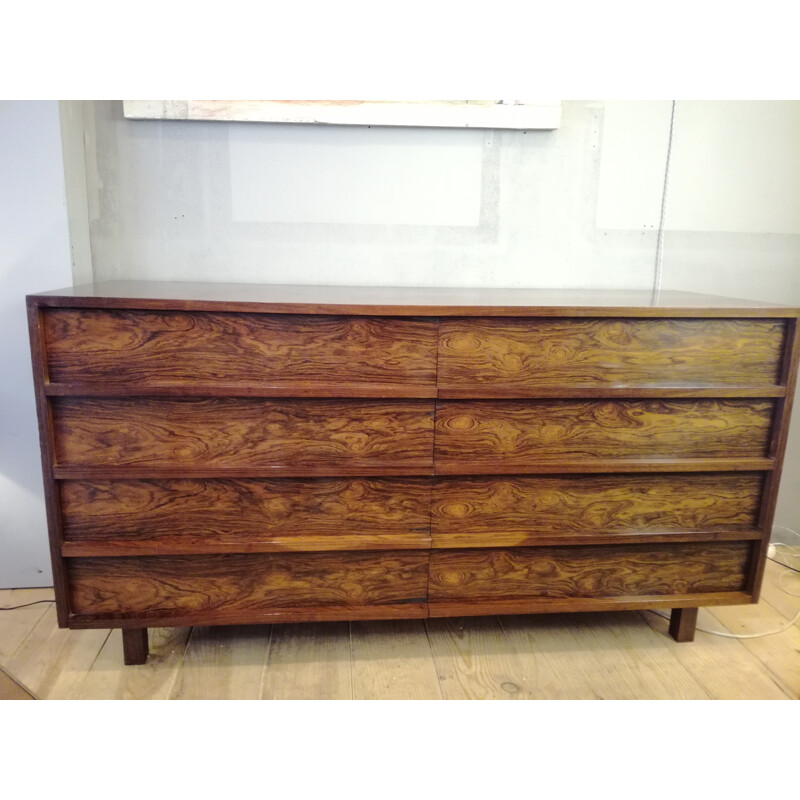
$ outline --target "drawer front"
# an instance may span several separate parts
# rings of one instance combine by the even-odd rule
[[[439,380],[442,385],[487,385],[511,388],[529,386],[603,386],[622,384],[631,386],[732,385],[774,384],[779,383],[786,322],[782,320],[674,319],[456,319],[441,323],[439,354]]]
[[[282,315],[53,309],[44,313],[50,380],[56,382],[150,383],[235,382],[263,383],[297,381],[435,383],[437,327],[434,321],[407,319],[303,315]]]
[[[470,462],[478,468],[523,466],[532,462],[626,458],[668,458],[763,457],[766,451],[773,406],[771,401],[757,400],[697,400],[582,401],[462,401],[442,402],[437,405],[435,458],[438,466]]]
[[[217,555],[113,558],[76,558],[66,560],[70,605],[73,614],[111,620],[142,618],[154,620],[180,618],[190,620],[194,614],[206,624],[229,619],[250,619],[267,618],[270,612],[358,610],[367,607],[412,611],[414,606],[424,604],[427,596],[428,553],[405,552]]]
[[[636,545],[545,547],[487,550],[432,551],[429,591],[430,601],[481,600],[505,600],[547,598],[600,598],[742,591],[745,587],[752,546],[750,542],[688,543],[662,545]]]
[[[190,399],[100,399],[52,398],[57,463],[62,466],[217,467],[280,467],[289,471],[331,466],[346,472],[349,467],[366,468],[371,466],[430,467],[433,441],[433,403],[424,401],[358,401],[302,400],[270,401],[246,398]]]
[[[302,480],[286,479],[74,480],[61,481],[62,528],[67,555],[127,555],[167,553],[245,552],[423,548],[430,545],[429,524],[430,479],[319,478]]]
[[[763,480],[761,473],[731,473],[699,474],[683,473],[650,475],[512,476],[507,477],[439,478],[434,483],[431,522],[432,546],[438,548],[517,546],[536,543],[541,537],[562,535],[653,534],[720,530],[731,531],[754,530],[757,524]]]

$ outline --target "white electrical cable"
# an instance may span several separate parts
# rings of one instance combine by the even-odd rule
[[[727,638],[740,639],[754,639],[772,635],[786,631],[796,623],[800,618],[800,610],[798,613],[782,627],[775,630],[753,634],[735,634],[727,632],[707,629],[697,626],[696,630],[709,634]],[[652,613],[669,620],[669,615],[659,611],[652,610]]]
[[[652,302],[655,303],[661,290],[663,259],[663,245],[667,195],[668,189],[676,108],[676,101],[672,100],[669,132],[661,205],[656,251],[656,255],[652,296]]]
[[[749,634],[735,634],[723,631],[713,630],[707,629],[697,626],[696,630],[706,633],[727,638],[742,639],[754,639],[772,635],[786,631],[794,625],[800,618],[800,610],[796,615],[784,625],[778,629],[761,633]],[[789,571],[785,571],[780,576],[776,585],[784,593],[794,597],[800,597],[800,594],[789,591],[783,584],[784,580],[787,576],[793,576],[793,572]],[[669,615],[657,610],[650,610],[655,614],[669,620]],[[790,546],[782,543],[773,543],[774,545],[794,549]],[[800,554],[794,554],[789,557],[795,557],[800,558]],[[789,566],[788,570],[793,569]]]

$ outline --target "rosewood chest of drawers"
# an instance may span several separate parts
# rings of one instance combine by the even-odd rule
[[[148,627],[657,608],[672,608],[671,634],[678,640],[691,640],[698,606],[757,601],[778,487],[798,360],[798,310],[700,295],[516,290],[430,290],[112,282],[32,295],[28,304],[48,520],[59,623],[72,628],[121,627],[127,664],[146,660]]]

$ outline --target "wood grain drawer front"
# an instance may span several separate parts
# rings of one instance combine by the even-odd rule
[[[598,547],[543,547],[489,550],[432,551],[429,590],[430,601],[523,599],[528,598],[591,598],[742,591],[745,587],[752,546],[751,542],[727,542],[723,543],[686,543],[663,545],[618,545]]]
[[[436,406],[436,468],[469,464],[479,471],[491,472],[497,466],[514,467],[534,463],[574,460],[642,458],[704,458],[763,457],[766,451],[773,404],[765,400],[696,400],[579,401],[463,401],[441,402]]]
[[[250,398],[178,399],[143,398],[138,400],[53,398],[53,421],[58,465],[168,467],[261,467],[280,468],[284,471],[335,468],[346,475],[348,468],[430,468],[433,442],[433,403],[424,401],[358,401],[302,400],[268,401]]]
[[[260,383],[302,381],[367,382],[435,384],[437,327],[433,320],[332,316],[101,310],[49,309],[45,314],[49,374],[52,382],[146,383]]]
[[[779,383],[786,324],[784,320],[678,319],[611,319],[484,319],[443,321],[440,328],[439,381],[443,387],[463,384],[507,388],[531,386],[603,386],[622,384],[631,386],[740,385],[767,385]]]
[[[648,475],[514,476],[502,477],[438,478],[434,484],[431,523],[432,544],[435,548],[516,546],[539,543],[543,538],[637,534],[650,535],[716,531],[756,530],[763,480],[761,473],[682,473]]]
[[[246,552],[352,550],[415,548],[430,547],[429,521],[430,479],[319,478],[302,480],[288,479],[241,479],[125,480],[62,481],[60,488],[65,555],[126,555]]]
[[[356,611],[363,607],[383,608],[386,615],[399,614],[414,615],[414,606],[422,616],[427,595],[428,553],[403,552],[219,555],[76,559],[67,560],[71,613],[107,619],[145,618],[153,620],[179,618],[189,621],[195,616],[204,624],[233,619],[254,621],[279,611]]]

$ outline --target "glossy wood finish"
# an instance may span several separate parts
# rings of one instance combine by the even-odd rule
[[[240,479],[62,481],[61,498],[64,529],[63,555],[125,555],[305,551],[423,548],[430,547],[430,479],[399,479],[335,478],[302,480],[292,479],[268,480]]]
[[[771,400],[682,400],[596,401],[440,401],[437,405],[435,461],[444,468],[468,464],[490,474],[496,467],[524,469],[531,464],[577,460],[643,458],[700,458],[761,457],[766,455],[773,405]]]
[[[57,463],[66,466],[231,467],[283,467],[297,475],[325,464],[342,474],[350,465],[392,473],[392,466],[424,469],[431,466],[433,439],[433,403],[421,401],[377,401],[287,400],[279,402],[245,398],[183,399],[142,398],[138,400],[53,398],[52,403]]]
[[[704,538],[723,532],[753,531],[757,524],[763,480],[761,473],[703,473],[697,474],[548,476],[535,477],[515,476],[504,477],[438,478],[433,489],[431,525],[432,545],[438,548],[519,546],[552,543],[560,538],[572,541],[610,540],[627,534],[656,536],[663,533],[666,540],[678,533],[695,533]]]
[[[429,594],[430,602],[462,600],[509,600],[527,598],[590,598],[744,591],[752,547],[751,542],[726,542],[722,543],[685,543],[670,545],[610,545],[599,547],[544,547],[485,550],[436,550],[431,553]]]
[[[674,609],[671,614],[669,628],[670,635],[678,642],[690,642],[694,640],[698,611],[696,607]]]
[[[800,310],[757,301],[675,291],[612,290],[499,288],[435,288],[283,285],[147,281],[106,281],[44,292],[31,296],[31,302],[44,307],[174,310],[251,313],[332,314],[355,314],[387,316],[612,317],[640,317],[739,318],[798,317]]]
[[[682,609],[751,602],[758,592],[783,458],[800,348],[796,309],[677,293],[426,290],[114,283],[30,296],[28,303],[51,545],[60,624],[78,628],[120,627],[133,632],[123,638],[140,657],[146,627],[650,608]]]
[[[431,601],[428,607],[428,614],[431,618],[500,615],[574,613],[652,609],[672,609],[684,607],[728,606],[752,603],[751,596],[747,591],[725,591],[721,592],[708,592],[602,597],[528,597],[524,596],[498,599],[474,598],[465,598]],[[103,627],[99,624],[84,626],[70,622],[72,627]]]
[[[428,320],[353,317],[171,312],[147,312],[53,309],[45,313],[50,380],[56,382],[80,381],[85,383],[154,385],[175,383],[272,384],[292,381],[357,383],[414,384],[435,386],[437,324]]]
[[[69,618],[69,605],[66,573],[60,550],[63,539],[60,507],[57,494],[57,486],[54,476],[55,448],[53,432],[52,409],[44,390],[45,384],[49,381],[43,314],[40,308],[29,299],[27,303],[28,320],[36,404],[47,524],[58,622],[60,627],[67,627]]]
[[[438,381],[445,391],[451,386],[464,390],[499,385],[504,393],[527,387],[604,387],[619,384],[637,387],[658,386],[668,379],[670,386],[773,384],[779,383],[785,324],[782,320],[628,319],[543,320],[471,319],[444,321],[441,326]]]
[[[800,321],[796,318],[789,322],[787,337],[788,345],[784,353],[782,364],[782,380],[787,387],[787,395],[776,403],[774,422],[771,432],[768,454],[776,461],[777,469],[767,477],[762,504],[759,525],[765,534],[760,544],[755,566],[751,574],[748,588],[753,596],[753,603],[758,601],[763,578],[768,546],[773,523],[788,436],[789,426],[800,366]]]
[[[147,627],[137,629],[126,629],[122,631],[123,652],[124,662],[127,665],[139,665],[145,663],[149,654],[148,633]]]
[[[379,617],[382,607],[387,615],[422,615],[427,597],[427,554],[407,551],[373,553],[315,553],[98,558],[71,558],[68,563],[72,607],[76,616],[87,615],[110,623],[133,618],[147,622],[180,619],[202,621],[206,624],[257,621],[282,613],[307,612],[309,618],[329,619],[330,612],[341,614],[350,610],[374,607]]]

